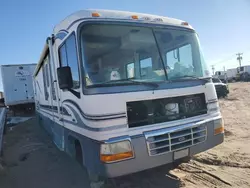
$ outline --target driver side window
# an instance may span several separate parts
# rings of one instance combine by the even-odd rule
[[[80,82],[78,66],[78,62],[76,46],[75,36],[73,33],[72,35],[68,37],[64,43],[59,49],[59,53],[60,65],[63,66],[69,66],[71,69],[73,81],[73,89],[78,89],[80,86]]]

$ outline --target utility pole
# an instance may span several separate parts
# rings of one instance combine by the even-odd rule
[[[213,64],[212,67],[213,74],[214,76],[214,72],[215,68]]]
[[[225,66],[223,66],[224,72],[224,79],[227,83],[227,75],[226,71]]]
[[[239,60],[239,66],[241,69],[241,65],[242,57],[243,53],[237,53],[236,55],[237,57],[238,62]]]

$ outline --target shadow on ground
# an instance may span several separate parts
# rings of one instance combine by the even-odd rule
[[[7,188],[84,188],[88,187],[88,179],[85,170],[65,153],[58,150],[52,142],[50,138],[44,130],[44,129],[37,125],[35,119],[33,118],[14,127],[12,129],[7,131],[4,140],[4,170],[0,174],[0,187]],[[132,188],[161,188],[170,187],[176,188],[181,186],[179,181],[168,174],[168,168],[163,166],[158,168],[149,170],[110,180],[107,183],[107,187]]]

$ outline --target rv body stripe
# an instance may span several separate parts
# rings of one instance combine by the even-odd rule
[[[122,125],[117,125],[101,128],[96,128],[87,126],[82,120],[78,113],[77,113],[75,109],[68,105],[66,106],[71,110],[75,117],[75,119],[71,121],[63,118],[62,122],[68,123],[75,126],[85,129],[89,131],[97,132],[110,131],[119,129],[123,129],[127,128],[127,126],[126,124]],[[52,114],[46,110],[45,109],[41,109],[40,111],[45,114],[50,116],[52,118],[53,116],[58,119],[61,118],[57,115],[59,114]]]
[[[85,114],[78,105],[78,104],[71,100],[67,99],[68,100],[63,101],[64,104],[68,103],[72,105],[76,108],[77,108],[80,113],[85,119],[90,120],[96,121],[109,120],[113,119],[126,118],[126,113],[124,112],[122,112],[114,114],[109,114],[97,115],[93,115]]]
[[[116,125],[107,127],[97,128],[87,126],[82,120],[80,116],[79,117],[79,113],[77,113],[75,109],[74,109],[69,105],[66,106],[72,111],[75,116],[76,120],[76,122],[69,122],[68,120],[64,120],[64,121],[78,126],[88,130],[91,131],[99,132],[104,131],[110,131],[114,130],[127,128],[127,125],[123,124],[125,125]]]

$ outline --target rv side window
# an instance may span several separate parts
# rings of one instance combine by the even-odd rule
[[[37,95],[36,88],[36,83],[35,78],[33,82],[34,84],[33,83],[34,89],[34,94]]]
[[[75,36],[73,33],[60,48],[59,51],[60,66],[69,66],[71,69],[73,80],[73,85],[74,83],[73,89],[76,89],[80,87],[80,83],[78,65],[77,52],[76,47]]]
[[[43,82],[44,88],[45,100],[48,100],[49,95],[48,94],[48,90],[46,84],[46,76],[47,78],[46,73],[46,67],[43,63],[42,71],[43,75]]]
[[[153,74],[152,69],[152,58],[147,58],[145,59],[141,59],[140,62],[140,67],[141,77],[144,78],[152,78],[152,72]]]
[[[135,64],[134,63],[130,63],[126,65],[127,77],[128,78],[134,78],[135,76]]]
[[[48,88],[50,84],[49,77],[49,64],[47,62],[46,67],[46,78],[47,86]]]

